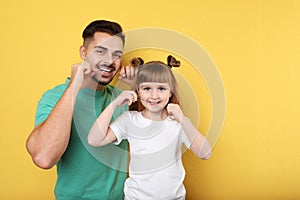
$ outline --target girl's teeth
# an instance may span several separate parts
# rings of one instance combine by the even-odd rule
[[[147,101],[151,104],[158,104],[159,102],[160,101],[153,102],[155,101]]]

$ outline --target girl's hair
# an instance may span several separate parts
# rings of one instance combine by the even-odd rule
[[[137,91],[141,83],[145,82],[149,82],[166,83],[169,85],[172,93],[172,95],[169,99],[169,103],[171,103],[180,104],[179,99],[177,88],[177,82],[175,77],[171,69],[173,67],[179,67],[180,63],[181,62],[177,61],[172,56],[168,56],[168,63],[167,65],[164,63],[160,61],[151,61],[144,64],[138,66],[138,71],[136,79],[136,91]],[[137,106],[131,106],[136,108],[134,109],[140,111],[144,109],[144,107],[138,98],[138,101]],[[176,61],[175,63],[174,60]]]

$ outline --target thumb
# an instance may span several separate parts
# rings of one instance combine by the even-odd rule
[[[168,104],[166,108],[168,114],[172,114],[172,110],[170,104]]]
[[[126,75],[125,67],[123,65],[120,70],[120,74],[119,79],[121,79],[125,77]]]

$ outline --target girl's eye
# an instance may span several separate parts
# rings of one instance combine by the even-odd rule
[[[144,91],[147,91],[151,89],[148,87],[143,88]]]
[[[167,89],[165,88],[161,87],[157,89],[160,91],[165,91]]]

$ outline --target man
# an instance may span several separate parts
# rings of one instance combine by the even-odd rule
[[[55,189],[55,195],[57,200],[95,199],[110,199],[115,200],[124,198],[123,193],[123,188],[126,177],[126,170],[123,169],[127,162],[127,143],[120,144],[117,150],[110,147],[104,148],[94,148],[88,145],[86,141],[87,135],[91,126],[97,117],[116,95],[120,91],[109,85],[118,70],[122,69],[119,77],[129,84],[134,82],[135,70],[131,65],[121,69],[121,60],[123,53],[124,41],[125,41],[121,26],[117,23],[103,20],[98,20],[89,24],[82,33],[83,44],[80,48],[80,55],[84,62],[73,66],[72,69],[71,78],[66,80],[65,84],[60,85],[46,92],[39,102],[36,115],[35,126],[26,143],[26,147],[34,162],[39,168],[48,169],[57,166],[57,172],[58,176]],[[121,109],[116,113],[116,116],[125,110]]]

